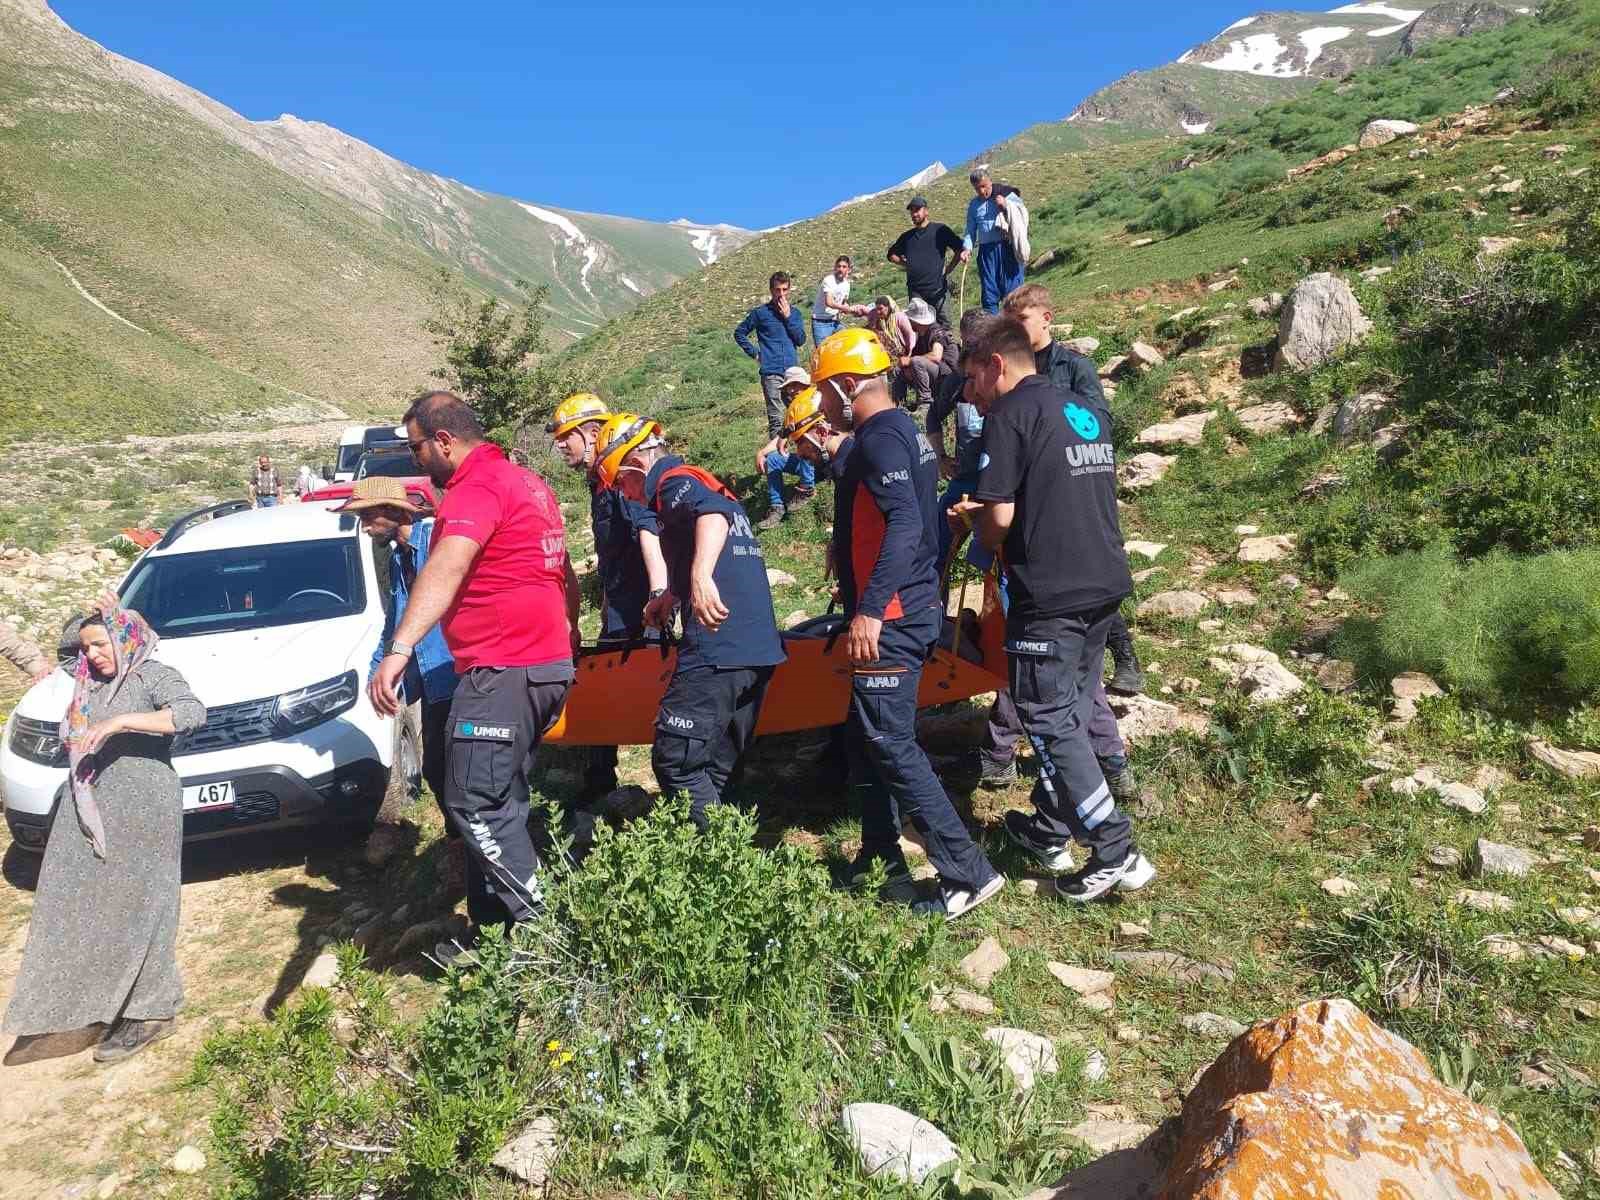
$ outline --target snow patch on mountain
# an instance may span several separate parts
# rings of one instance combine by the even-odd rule
[[[936,161],[903,180],[886,188],[852,197],[833,206],[829,211],[836,211],[840,209],[898,191],[919,188],[938,179],[948,173],[948,169],[942,162]]]
[[[1288,45],[1275,33],[1252,34],[1229,42],[1225,51],[1217,57],[1199,64],[1210,69],[1284,78],[1305,76],[1326,46],[1350,36],[1356,30],[1346,26],[1330,26],[1305,30],[1296,35],[1304,54]],[[1189,61],[1195,50],[1180,57],[1179,62]]]
[[[1423,10],[1410,10],[1395,8],[1383,3],[1370,2],[1348,4],[1329,10],[1331,14],[1347,14],[1386,17],[1408,25],[1423,15]]]
[[[1305,31],[1299,34],[1299,39],[1307,49],[1306,67],[1310,66],[1321,54],[1325,46],[1350,36],[1356,30],[1345,26],[1321,27]]]
[[[1183,128],[1187,133],[1196,135],[1205,133],[1209,130],[1211,123],[1207,121],[1194,123],[1186,122],[1181,122]]]
[[[619,275],[618,278],[621,283],[630,290],[639,295],[644,295],[643,291],[635,282],[625,275]]]
[[[517,201],[518,206],[540,221],[553,226],[560,231],[569,250],[582,253],[583,263],[580,269],[579,281],[585,292],[593,295],[588,279],[590,271],[600,259],[601,251],[570,219],[556,212],[523,202]]]
[[[1259,18],[1255,16],[1250,16],[1237,21],[1231,24],[1221,32],[1227,33],[1254,23]]]

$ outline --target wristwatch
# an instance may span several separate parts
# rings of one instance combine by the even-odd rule
[[[399,655],[407,658],[411,657],[414,651],[414,646],[397,641],[391,641],[388,650],[388,655]]]
[[[648,601],[653,601],[659,598],[665,594],[666,589],[660,588],[649,590]]]

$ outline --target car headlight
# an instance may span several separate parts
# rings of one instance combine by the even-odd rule
[[[62,767],[68,764],[67,750],[59,737],[59,724],[39,721],[19,716],[14,721],[9,747],[17,755],[29,761],[45,766]]]
[[[353,707],[360,695],[356,671],[350,670],[341,675],[280,695],[275,704],[274,716],[279,727],[285,730],[304,729],[321,723]]]

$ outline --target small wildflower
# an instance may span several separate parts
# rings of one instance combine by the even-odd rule
[[[620,1122],[612,1124],[612,1132],[615,1134],[620,1134],[622,1130],[622,1126]]]
[[[561,1049],[561,1044],[559,1040],[553,1040],[547,1041],[546,1048],[547,1052],[555,1053]]]

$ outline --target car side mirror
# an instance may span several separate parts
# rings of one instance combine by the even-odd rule
[[[332,482],[334,478],[334,467],[330,464],[325,464],[320,467],[320,476],[324,482]]]

